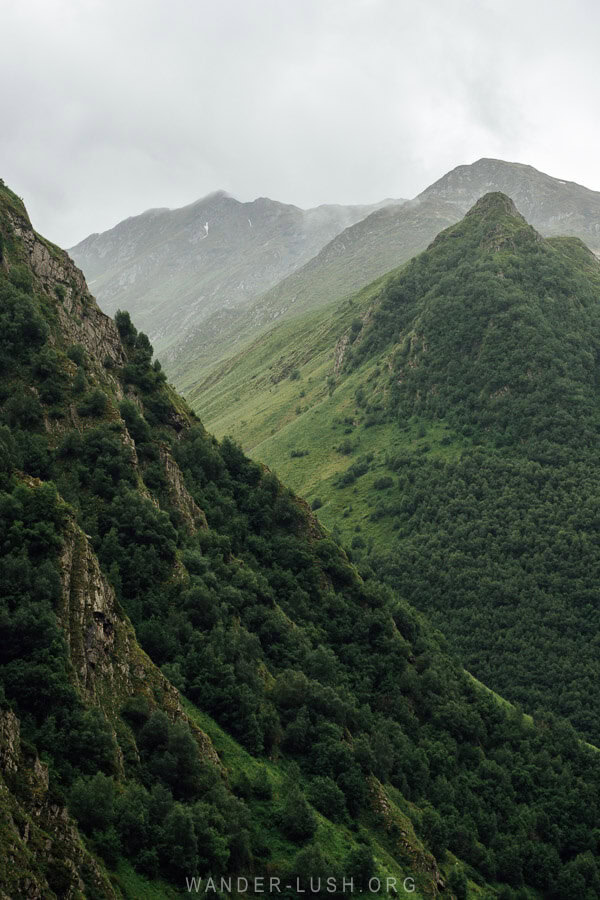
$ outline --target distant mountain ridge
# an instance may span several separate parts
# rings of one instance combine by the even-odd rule
[[[488,192],[499,191],[511,197],[520,211],[543,236],[563,235],[579,237],[600,256],[600,194],[574,183],[554,178],[527,165],[484,158],[472,164],[456,167],[403,206],[392,206],[378,210],[338,234],[310,260],[246,307],[220,310],[189,332],[187,341],[165,357],[171,377],[181,390],[191,391],[219,361],[237,354],[255,337],[283,318],[298,315],[348,297],[377,278],[404,263],[427,247],[439,232],[459,221],[478,199]]]
[[[106,312],[113,313],[118,307],[129,309],[149,334],[173,382],[182,391],[194,390],[216,364],[233,356],[282,318],[303,314],[349,296],[425,249],[440,231],[459,221],[472,205],[487,192],[500,191],[512,198],[518,209],[543,236],[563,235],[579,237],[600,256],[600,193],[568,181],[549,176],[528,165],[483,157],[473,164],[457,166],[410,201],[383,201],[375,207],[320,207],[307,211],[262,199],[244,205],[221,190],[179,210],[154,209],[127,220],[101,235],[91,235],[70,251],[90,281],[91,288]]]
[[[405,262],[423,249],[441,230],[458,221],[461,215],[458,205],[440,200],[428,199],[382,208],[337,235],[314,257],[248,306],[219,310],[190,330],[186,343],[167,355],[165,362],[174,381],[183,391],[192,388],[197,380],[195,373],[196,365],[206,370],[223,358],[237,353],[247,341],[280,319],[290,315],[298,315],[354,293],[380,275]]]
[[[458,205],[462,214],[466,213],[477,200],[486,193],[496,190],[509,195],[522,215],[545,236],[569,236],[580,237],[596,255],[600,255],[600,192],[591,190],[577,183],[556,178],[539,171],[531,166],[519,163],[508,163],[497,159],[483,158],[470,166],[462,165],[452,170],[420,194],[419,199],[447,200]]]
[[[293,307],[306,308],[350,294],[423,250],[441,230],[458,221],[480,197],[489,192],[499,191],[510,196],[521,214],[545,236],[561,235],[580,237],[596,254],[600,256],[600,194],[574,183],[554,178],[526,165],[484,158],[472,164],[458,166],[404,205],[376,211],[339,234],[303,267],[270,290],[247,311],[247,317],[262,320],[278,318]]]
[[[111,315],[120,307],[129,309],[149,333],[158,350],[162,352],[185,341],[188,331],[212,312],[244,306],[312,257],[339,232],[376,209],[380,205],[360,206],[324,205],[308,210],[262,198],[244,204],[223,191],[217,191],[181,209],[152,209],[123,221],[108,231],[91,235],[70,250],[72,257],[83,269],[99,302]]]

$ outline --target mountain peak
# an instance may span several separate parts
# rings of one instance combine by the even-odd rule
[[[499,191],[496,191],[487,193],[477,200],[473,207],[468,211],[467,216],[489,217],[506,216],[515,217],[524,222],[526,221],[519,212],[512,199],[504,193]]]
[[[495,191],[487,193],[478,199],[465,215],[461,221],[439,233],[429,247],[436,247],[450,240],[454,241],[458,239],[468,242],[469,246],[496,251],[508,248],[514,248],[514,241],[518,233],[520,242],[524,240],[535,243],[543,239],[520,213],[512,199],[502,192]]]
[[[502,192],[489,192],[479,199],[460,222],[441,232],[427,250],[411,262],[383,291],[380,308],[372,314],[369,329],[353,352],[355,368],[368,354],[397,342],[396,367],[391,376],[398,408],[406,418],[424,409],[433,417],[453,416],[456,425],[496,432],[502,445],[531,438],[562,442],[565,433],[593,435],[592,410],[595,403],[594,344],[598,330],[597,303],[600,269],[573,239],[545,240],[519,212],[511,199]],[[543,410],[554,410],[550,417]]]
[[[199,198],[187,206],[172,210],[171,211],[176,213],[183,209],[200,206],[217,201],[226,200],[237,200],[233,196],[223,189],[218,189],[207,194]]]

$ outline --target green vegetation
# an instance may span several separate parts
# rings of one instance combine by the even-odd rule
[[[60,291],[48,295],[32,275],[30,289],[11,285],[28,296],[48,329],[29,353],[10,352],[3,360],[0,449],[2,504],[0,613],[3,637],[0,673],[3,703],[14,708],[32,752],[42,753],[49,766],[52,797],[67,802],[85,841],[123,895],[167,882],[181,891],[187,875],[271,874],[284,878],[346,875],[364,886],[370,877],[415,877],[418,897],[433,896],[447,876],[456,894],[486,897],[541,894],[559,900],[571,879],[586,900],[599,891],[597,823],[600,817],[600,755],[560,720],[545,714],[532,720],[498,699],[467,674],[447,643],[401,596],[375,578],[373,559],[361,560],[362,575],[333,538],[321,529],[308,508],[268,470],[247,458],[233,439],[213,439],[166,384],[146,336],[138,333],[125,312],[108,324],[98,351],[76,349],[86,331],[59,324]],[[158,677],[137,691],[121,689],[116,674],[110,707],[90,689],[82,690],[72,646],[82,623],[60,619],[66,533],[76,521],[135,630],[126,625],[129,645],[137,638],[153,662],[186,698],[187,717]],[[379,428],[397,429],[391,406],[375,408],[369,394],[389,376],[389,368],[374,365],[370,387],[361,395],[336,382],[319,405],[351,402],[364,412],[364,439],[347,455],[336,450],[354,418],[339,418],[332,491],[353,491],[368,481],[385,502],[394,494],[401,467],[391,455],[385,467],[369,443]],[[299,360],[283,379],[291,391],[302,385],[308,403],[313,389]],[[111,672],[120,673],[125,639],[114,643]],[[414,441],[432,445],[434,431],[415,427]],[[457,453],[435,432],[440,457]],[[91,298],[78,298],[89,316],[96,315]],[[312,462],[312,453],[288,460],[290,465]],[[54,387],[43,397],[44,372]],[[356,308],[343,310],[351,329]],[[102,405],[84,401],[99,394]],[[114,366],[103,365],[108,349]]]
[[[600,416],[596,370],[600,337],[599,320],[600,266],[578,239],[541,240],[503,197],[491,194],[458,225],[438,237],[431,249],[354,301],[362,319],[358,320],[346,303],[296,325],[297,344],[287,330],[289,358],[310,344],[320,328],[325,338],[302,370],[303,382],[314,383],[314,400],[297,420],[290,415],[290,396],[267,419],[265,388],[245,401],[237,436],[296,490],[320,501],[318,516],[343,541],[362,572],[376,573],[431,617],[459,652],[467,667],[487,684],[531,712],[563,715],[593,743],[600,744],[600,705],[597,636],[600,629],[594,596],[600,558],[595,536],[599,477],[596,453]],[[262,355],[264,371],[275,362],[278,344],[275,331],[225,375],[198,395],[212,428],[226,430],[229,385]],[[327,394],[326,379],[339,352],[343,335],[349,337],[333,395]],[[304,448],[305,458],[290,459],[289,446]]]

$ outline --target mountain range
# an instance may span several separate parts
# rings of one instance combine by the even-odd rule
[[[147,214],[125,222],[108,232],[88,238],[70,251],[88,277],[101,305],[112,314],[118,307],[130,309],[149,332],[173,382],[185,393],[197,385],[215,365],[235,354],[279,319],[299,315],[350,295],[424,249],[442,229],[458,221],[482,194],[491,191],[505,192],[543,236],[566,235],[579,237],[595,252],[600,252],[600,193],[545,174],[530,166],[487,158],[455,168],[410,201],[381,204],[379,209],[352,208],[353,220],[342,224],[342,217],[329,217],[330,234],[319,231],[320,244],[301,258],[297,253],[287,271],[270,267],[265,278],[265,253],[270,246],[246,246],[246,217],[237,201],[230,201],[239,212],[240,229],[230,228],[226,239],[222,231],[215,234],[217,275],[184,229],[184,251],[174,249],[168,236],[159,237],[159,245],[146,239]],[[190,233],[203,233],[204,213],[195,218],[194,206],[163,215],[196,221]],[[241,271],[237,254],[243,250],[245,260]],[[286,206],[299,219],[301,211]],[[148,270],[149,279],[136,274]]]
[[[527,716],[469,675],[450,643],[414,608],[429,581],[448,571],[470,603],[481,543],[519,562],[532,522],[522,518],[524,483],[548,506],[551,541],[535,549],[561,607],[544,606],[538,590],[531,596],[552,629],[563,619],[563,656],[576,666],[574,634],[586,615],[593,631],[593,596],[581,578],[593,553],[596,502],[591,492],[596,426],[595,346],[597,331],[598,265],[578,240],[544,241],[515,211],[508,197],[492,195],[399,274],[371,287],[337,313],[351,319],[338,334],[326,394],[341,407],[320,406],[329,437],[343,442],[340,490],[371,489],[370,458],[353,447],[363,434],[407,436],[390,444],[374,520],[407,541],[407,515],[451,541],[453,518],[471,541],[459,566],[446,546],[409,547],[369,557],[358,543],[347,554],[299,497],[230,439],[216,440],[168,384],[148,338],[122,310],[112,320],[100,311],[71,258],[35,232],[20,199],[0,182],[0,859],[0,891],[8,898],[171,898],[190,892],[190,877],[217,877],[223,897],[235,895],[235,878],[246,878],[257,897],[273,877],[287,900],[310,888],[319,897],[345,896],[350,878],[356,891],[408,891],[416,898],[596,897],[599,890],[600,753],[546,706]],[[455,374],[457,379],[484,354],[494,370],[477,370],[478,381],[459,403],[443,371],[469,333],[468,318],[476,324]],[[502,447],[512,447],[522,481],[490,504],[488,531],[471,511],[494,483],[508,485]],[[299,360],[284,378],[308,405],[317,386]],[[519,570],[512,570],[510,587],[502,594],[493,571],[487,590],[503,612],[514,607]],[[542,338],[532,349],[530,370],[516,337],[537,325]],[[478,447],[495,444],[497,469],[482,468]],[[450,492],[443,507],[427,501],[427,483]],[[462,306],[454,301],[456,264],[463,265]],[[514,372],[505,384],[505,347],[516,353]],[[530,461],[534,446],[548,470],[546,479]],[[562,510],[555,511],[556,481],[566,492]],[[414,431],[419,445],[407,461],[403,452]],[[493,534],[507,522],[508,548]],[[447,596],[446,580],[431,599]],[[435,509],[448,510],[442,529]],[[546,655],[551,681],[554,646]],[[438,423],[446,403],[448,429]]]
[[[165,358],[187,343],[209,314],[234,310],[247,304],[309,259],[338,233],[388,201],[370,206],[322,206],[308,210],[262,198],[246,203],[240,202],[223,191],[217,191],[181,209],[152,209],[126,220],[104,233],[91,235],[69,251],[77,264],[81,266],[102,307],[111,315],[119,308],[128,309],[148,332],[157,348]]]

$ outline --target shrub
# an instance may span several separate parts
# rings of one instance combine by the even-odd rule
[[[106,394],[99,389],[95,389],[85,395],[78,407],[78,412],[80,416],[89,417],[99,417],[103,416],[107,409],[108,401]]]
[[[374,489],[378,491],[383,490],[390,488],[393,484],[393,479],[389,476],[383,476],[376,479],[373,484]]]
[[[344,455],[350,455],[353,451],[354,448],[352,442],[348,439],[346,439],[337,446],[336,451]]]
[[[79,366],[84,367],[86,364],[87,355],[84,347],[80,344],[74,344],[69,346],[66,352],[68,357]]]
[[[257,799],[266,800],[271,800],[273,792],[272,786],[266,767],[262,766],[256,776],[252,785],[253,791]]]
[[[308,798],[315,808],[324,815],[333,821],[339,821],[344,818],[346,811],[346,807],[345,796],[343,792],[330,777],[324,776],[320,776],[313,778],[308,791]]]
[[[295,788],[290,791],[286,797],[280,819],[283,832],[290,840],[297,842],[304,842],[315,833],[317,826],[316,818],[306,799],[299,789]]]

